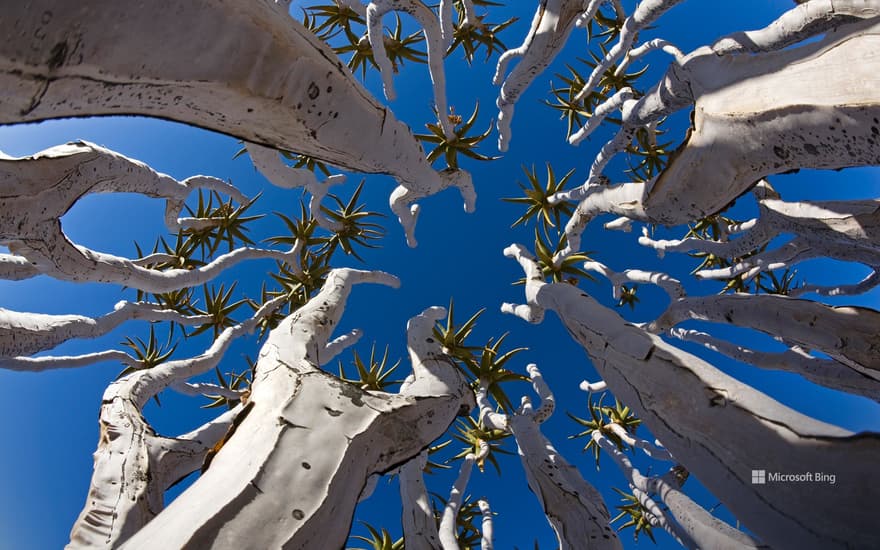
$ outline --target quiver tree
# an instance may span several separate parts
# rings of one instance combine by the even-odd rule
[[[546,309],[555,311],[572,337],[586,350],[605,384],[623,402],[628,404],[671,454],[724,502],[741,521],[771,546],[844,547],[850,544],[867,547],[875,541],[869,512],[848,507],[850,499],[867,503],[876,496],[876,475],[872,465],[880,447],[880,438],[875,434],[855,434],[801,414],[727,375],[704,360],[671,345],[642,328],[633,325],[574,286],[564,283],[547,284],[534,259],[519,245],[512,245],[504,253],[519,262],[526,274],[526,305],[505,304],[502,309],[533,323],[542,321]],[[751,483],[751,470],[758,468],[784,472],[793,461],[806,471],[820,471],[832,463],[841,474],[834,485],[790,484],[769,488]],[[815,499],[820,499],[828,508],[814,506]]]
[[[187,4],[185,9],[172,3],[129,6],[100,0],[73,4],[48,0],[34,4],[20,4],[6,10],[0,22],[4,37],[0,53],[0,87],[7,91],[0,102],[0,123],[15,123],[75,116],[134,115],[156,116],[220,132],[254,143],[306,155],[352,171],[392,174],[401,186],[392,199],[413,244],[414,219],[410,211],[413,201],[451,186],[461,187],[468,210],[472,210],[475,197],[468,173],[457,171],[438,172],[432,169],[412,132],[363,88],[326,45],[286,13],[286,4],[265,0],[238,5],[212,0]],[[216,29],[223,29],[224,39],[216,39]],[[31,39],[21,39],[22,28]],[[134,54],[139,63],[129,63]]]
[[[494,412],[487,398],[487,382],[482,379],[477,395],[482,421],[486,427],[511,433],[516,440],[520,456],[530,488],[541,504],[547,518],[554,530],[561,549],[577,548],[586,545],[592,548],[621,548],[620,540],[609,525],[610,516],[598,491],[583,478],[575,467],[568,463],[541,432],[540,425],[552,415],[555,405],[554,398],[536,365],[530,364],[527,369],[535,391],[541,397],[541,405],[535,409],[528,397],[524,396],[520,408],[513,414],[507,415]]]
[[[319,366],[334,357],[352,338],[328,339],[341,314],[351,284],[359,282],[397,283],[385,274],[336,269],[315,298],[273,330],[261,352],[246,417],[237,426],[238,437],[229,439],[196,484],[129,541],[128,547],[153,547],[158,539],[172,547],[200,547],[254,544],[264,547],[287,545],[302,547],[318,544],[342,546],[358,495],[370,475],[386,471],[416,455],[444,431],[471,397],[463,378],[437,347],[426,342],[437,316],[446,315],[442,308],[430,309],[410,322],[408,333],[414,380],[401,395],[364,391],[320,370]],[[265,529],[265,521],[271,517],[277,528]],[[339,521],[340,529],[326,528]],[[290,504],[279,508],[279,499]],[[252,466],[241,468],[243,460]]]
[[[505,440],[516,442],[525,476],[562,548],[619,548],[612,525],[623,516],[637,534],[663,531],[688,548],[871,548],[879,546],[870,506],[878,497],[878,436],[846,430],[804,415],[724,372],[718,353],[754,367],[789,371],[817,384],[877,401],[878,312],[863,305],[841,305],[829,298],[863,295],[877,286],[877,200],[787,200],[771,186],[783,172],[877,165],[878,3],[870,0],[808,0],[759,30],[731,34],[687,54],[665,38],[641,41],[680,0],[541,0],[522,45],[508,51],[495,34],[508,25],[483,24],[483,1],[343,0],[303,9],[303,24],[289,18],[290,1],[154,3],[40,1],[7,7],[0,16],[0,124],[100,115],[153,115],[237,137],[255,168],[277,188],[306,190],[299,213],[279,212],[288,234],[267,238],[272,247],[257,247],[247,234],[252,199],[231,183],[206,175],[177,180],[95,144],[78,141],[19,158],[0,156],[0,278],[20,280],[46,275],[69,282],[107,282],[131,288],[136,296],[103,315],[52,315],[0,309],[0,368],[30,371],[79,367],[113,359],[127,367],[104,393],[99,416],[100,433],[88,497],[71,533],[71,547],[342,547],[357,507],[384,474],[397,477],[403,509],[401,540],[367,524],[375,548],[491,548],[496,526],[488,494],[471,499],[466,490],[475,465],[494,464]],[[466,344],[477,316],[458,327],[442,308],[430,307],[409,321],[406,337],[413,372],[395,390],[385,361],[355,359],[356,377],[330,375],[328,364],[362,335],[358,329],[332,339],[354,283],[397,284],[389,273],[337,267],[334,252],[355,256],[383,234],[360,202],[361,184],[347,201],[330,192],[347,178],[335,169],[391,174],[398,182],[388,201],[413,246],[420,198],[457,186],[469,212],[477,195],[458,159],[493,160],[475,149],[492,131],[471,135],[479,110],[464,118],[453,110],[444,58],[461,46],[469,65],[479,48],[504,52],[496,68],[499,150],[511,139],[513,107],[561,52],[577,26],[591,39],[590,74],[570,73],[552,93],[568,121],[571,144],[582,142],[606,122],[620,123],[593,159],[584,185],[566,190],[548,162],[546,187],[531,168],[520,226],[536,221],[534,255],[518,244],[504,250],[523,268],[525,304],[504,304],[502,311],[539,323],[550,308],[592,360],[600,380],[587,384],[589,417],[573,416],[594,455],[610,457],[628,488],[613,520],[595,479],[564,458],[548,426],[555,399],[534,364],[524,377],[503,366],[518,350],[499,352],[504,335],[481,346]],[[65,235],[60,220],[85,194],[136,193],[166,201],[165,224],[174,237],[130,258],[85,248]],[[642,221],[640,244],[659,253],[686,252],[703,261],[693,274],[719,287],[702,287],[661,270],[611,269],[618,262],[581,251],[591,220],[612,213],[606,228],[628,230]],[[416,135],[354,77],[375,67],[390,101],[402,63],[426,63],[431,82],[429,134]],[[229,409],[191,430],[157,430],[145,406],[170,389]],[[72,339],[100,338],[127,321],[167,322],[169,339],[128,337],[123,348],[73,356],[46,353]],[[661,287],[669,304],[644,323],[631,322],[580,288],[593,272],[611,281],[616,305],[637,308],[639,285]],[[432,502],[426,481],[450,423],[478,407],[479,415],[459,421],[455,438],[465,443],[457,479]],[[821,286],[797,279],[796,266],[812,258],[857,263],[871,271],[862,279]],[[836,484],[758,485],[752,470],[791,471],[792,466],[815,473],[834,467]],[[235,339],[258,331],[262,350],[246,371],[223,373],[219,365]],[[257,294],[220,279],[245,260],[275,261]],[[738,522],[726,522],[684,491],[687,477],[697,478]],[[529,379],[541,402],[514,407],[499,384]],[[198,356],[172,359],[175,330],[187,337],[213,336]],[[729,341],[721,324],[775,337],[774,349]],[[674,58],[658,80],[641,65],[655,54]],[[691,111],[690,127],[673,152],[674,116]],[[165,508],[166,490],[196,470],[199,477]],[[599,390],[614,393],[613,407],[591,398]],[[753,200],[754,211],[740,221],[736,205]],[[688,223],[685,236],[658,227]],[[721,290],[721,295],[696,295],[695,288]]]
[[[565,230],[570,250],[578,250],[580,236],[588,221],[602,212],[653,223],[680,224],[715,214],[766,176],[803,168],[838,168],[878,164],[873,130],[880,112],[876,105],[875,55],[876,25],[880,7],[869,1],[833,2],[824,0],[809,2],[794,8],[764,29],[731,35],[686,55],[673,49],[676,59],[659,82],[637,99],[632,90],[623,89],[598,107],[586,126],[571,136],[571,143],[579,143],[611,112],[621,110],[622,127],[594,159],[587,182],[577,190],[559,195],[555,200],[576,199],[580,203]],[[607,186],[599,183],[609,159],[629,146],[638,128],[651,128],[664,117],[683,108],[693,108],[693,126],[685,142],[669,158],[667,167],[651,180]],[[632,59],[651,51],[651,46],[630,50],[625,42],[622,48],[612,48],[582,89],[591,91],[604,71],[627,54]],[[853,55],[866,61],[858,66],[868,72],[834,70]],[[818,34],[825,34],[820,40],[796,47],[788,47]],[[654,4],[666,9],[679,2],[644,2],[640,7]],[[822,78],[833,71],[837,78]]]

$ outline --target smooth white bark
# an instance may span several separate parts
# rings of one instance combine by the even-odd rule
[[[562,550],[582,548],[615,549],[623,547],[616,533],[610,526],[610,516],[599,492],[581,476],[580,472],[563,457],[540,430],[540,424],[549,418],[555,407],[555,398],[536,365],[532,364],[526,366],[534,389],[541,400],[541,405],[535,410],[529,398],[524,395],[520,409],[514,414],[507,415],[495,412],[487,397],[487,389],[483,383],[477,395],[481,421],[489,428],[507,431],[513,435],[517,443],[518,451],[530,489],[536,496],[557,537],[557,542]]]
[[[527,304],[502,308],[533,322],[542,318],[544,309],[555,310],[571,336],[588,352],[597,371],[617,398],[630,407],[665,447],[747,526],[771,546],[841,548],[856,546],[872,547],[880,544],[870,511],[851,506],[852,501],[871,502],[880,497],[880,481],[875,463],[880,447],[880,438],[872,433],[855,434],[805,416],[719,371],[708,363],[631,324],[570,284],[546,284],[535,261],[517,244],[504,251],[519,262],[528,276],[525,291]],[[753,468],[774,472],[827,472],[836,474],[836,483],[780,483],[754,486],[750,478]]]
[[[700,331],[675,328],[668,331],[670,335],[681,340],[697,342],[709,349],[735,359],[763,369],[780,370],[797,374],[814,383],[830,388],[880,401],[880,373],[868,373],[855,369],[844,363],[831,359],[820,359],[795,346],[781,352],[762,352],[721,340]]]
[[[366,24],[375,62],[379,68],[386,98],[392,102],[396,97],[393,82],[394,69],[385,49],[382,18],[391,11],[401,11],[413,17],[423,29],[425,39],[427,62],[433,87],[435,108],[438,115],[438,121],[447,137],[454,137],[454,126],[447,117],[448,109],[444,63],[446,48],[441,22],[431,9],[422,0],[372,0],[366,8]]]
[[[333,270],[320,293],[272,331],[260,354],[250,400],[252,409],[200,479],[127,543],[126,548],[185,547],[201,548],[239,546],[252,547],[338,547],[344,543],[359,492],[371,475],[387,471],[409,460],[442,434],[462,408],[469,409],[472,398],[466,382],[430,335],[434,322],[445,315],[443,308],[430,308],[409,322],[408,337],[415,378],[402,395],[363,391],[318,369],[328,358],[327,347],[352,284],[359,282],[398,283],[385,273]]]
[[[402,504],[402,520],[404,541],[407,549],[418,550],[437,550],[441,548],[437,526],[430,500],[423,476],[423,471],[427,463],[427,451],[424,451],[401,467],[399,475],[400,492]]]
[[[496,103],[499,109],[497,127],[499,132],[498,149],[503,152],[507,151],[511,137],[511,126],[515,105],[519,98],[538,75],[549,65],[564,46],[578,18],[584,12],[584,0],[540,0],[528,33],[520,47],[505,51],[499,58],[493,83],[502,86]],[[508,64],[513,58],[520,58],[516,66],[505,78]],[[592,12],[589,17],[598,9],[599,2],[593,1],[590,8]]]
[[[865,307],[845,306],[834,307],[812,301],[776,295],[727,294],[718,296],[698,297],[689,297],[671,304],[664,313],[646,327],[648,331],[658,334],[688,319],[694,319],[733,324],[754,329],[808,349],[818,350],[846,364],[855,365],[880,375],[880,335],[877,330],[880,325],[880,312]]]
[[[161,117],[225,133],[250,142],[301,153],[353,171],[391,174],[401,186],[422,197],[449,187],[429,165],[422,148],[409,129],[365,90],[327,45],[269,0],[240,3],[217,0],[196,0],[183,5],[165,0],[129,6],[110,0],[89,0],[75,3],[43,0],[9,5],[0,24],[0,87],[7,92],[0,106],[0,124],[76,116],[131,114]]]
[[[823,25],[810,27],[806,11],[813,9],[808,2],[779,18],[787,25],[771,25],[761,31],[777,36],[780,43],[803,39],[815,32],[829,31],[823,38],[802,46],[749,54],[717,52],[709,47],[699,48],[671,66],[659,83],[638,100],[624,105],[622,129],[602,150],[603,160],[626,148],[634,128],[646,126],[673,112],[688,107],[694,108],[693,128],[661,174],[648,184],[632,183],[609,188],[595,185],[600,174],[593,170],[585,187],[559,195],[556,200],[582,200],[566,228],[569,243],[579,243],[584,226],[599,212],[609,212],[635,219],[670,225],[683,223],[719,212],[764,176],[801,168],[831,169],[880,163],[875,145],[877,136],[871,129],[880,113],[875,91],[880,83],[875,68],[880,65],[876,1],[835,2],[824,14]],[[838,71],[855,57],[862,61],[854,71]],[[789,33],[795,27],[787,26],[795,19],[804,23],[806,31]],[[572,245],[564,253],[579,249]]]
[[[172,310],[163,309],[157,304],[121,301],[115,305],[114,311],[97,318],[78,315],[52,315],[28,312],[18,312],[0,308],[0,357],[22,356],[31,355],[54,347],[68,340],[78,338],[96,338],[113,330],[128,320],[168,321],[187,326],[192,326],[208,322],[212,319],[206,315],[186,316]]]

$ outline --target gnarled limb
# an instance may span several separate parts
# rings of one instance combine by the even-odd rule
[[[439,550],[441,546],[435,518],[423,477],[423,471],[427,463],[427,451],[423,451],[419,455],[408,462],[400,468],[399,480],[402,505],[402,520],[404,541],[407,549],[420,550]]]
[[[529,487],[537,497],[548,521],[556,534],[558,543],[563,550],[584,547],[587,543],[590,548],[607,549],[622,548],[619,538],[610,526],[610,516],[599,492],[583,478],[577,469],[565,460],[540,430],[540,424],[547,420],[554,410],[555,399],[536,365],[530,364],[527,369],[535,391],[541,399],[541,404],[536,410],[528,398],[524,395],[520,409],[514,414],[505,415],[495,412],[487,397],[484,383],[477,394],[481,421],[489,428],[507,431],[515,437]]]
[[[358,495],[370,475],[387,471],[414,457],[445,430],[472,395],[464,379],[430,336],[434,321],[445,314],[441,308],[431,308],[410,321],[408,335],[410,354],[414,361],[414,380],[401,395],[363,391],[320,370],[331,333],[341,314],[352,283],[361,282],[397,283],[387,274],[334,269],[319,294],[273,330],[261,352],[250,398],[251,410],[199,480],[127,543],[129,548],[182,547],[226,547],[233,545],[268,547],[342,546]],[[264,529],[268,520],[274,529]]]
[[[15,255],[26,259],[39,272],[64,280],[110,282],[154,293],[162,293],[204,283],[226,269],[244,260],[267,258],[286,261],[297,269],[301,243],[297,243],[289,252],[249,248],[240,248],[216,258],[206,265],[190,270],[183,269],[155,270],[143,267],[143,262],[95,251],[71,242],[63,232],[59,219],[81,198],[88,193],[126,192],[166,199],[165,223],[172,230],[180,227],[179,214],[186,198],[194,189],[219,190],[242,202],[247,199],[231,185],[215,178],[199,175],[180,182],[166,175],[156,172],[144,164],[90,143],[74,142],[44,150],[31,157],[18,158],[0,157],[0,180],[7,191],[0,203],[0,240]]]
[[[694,319],[733,324],[742,327],[748,327],[799,345],[807,349],[819,350],[844,363],[880,375],[880,334],[876,331],[880,324],[880,312],[865,307],[845,306],[832,307],[821,303],[778,295],[727,294],[707,297],[688,297],[671,304],[664,313],[645,327],[650,332],[658,334],[688,319]]]
[[[469,213],[475,211],[476,193],[469,173],[462,170],[448,168],[439,172],[440,177],[436,187],[429,187],[419,190],[410,187],[398,186],[392,193],[389,200],[391,209],[398,217],[406,235],[407,242],[410,247],[414,247],[418,244],[415,235],[415,227],[420,207],[415,201],[450,187],[457,187],[464,201],[464,210]]]
[[[323,183],[319,183],[313,171],[306,169],[292,167],[282,162],[279,152],[274,149],[253,143],[247,143],[246,148],[255,166],[272,184],[287,189],[305,188],[310,194],[309,209],[313,217],[319,226],[330,232],[337,232],[343,229],[341,224],[330,219],[321,211],[321,203],[331,186],[344,183],[346,178],[343,174],[330,175]]]
[[[330,48],[269,0],[240,3],[199,0],[182,5],[167,1],[125,6],[110,0],[88,0],[74,4],[50,0],[10,6],[0,24],[0,87],[6,91],[0,106],[0,124],[76,116],[131,114],[161,117],[221,132],[250,142],[298,152],[353,171],[391,174],[402,186],[426,195],[443,188],[411,131],[362,87]],[[224,30],[220,40],[216,29]]]
[[[507,151],[511,135],[511,124],[516,102],[532,82],[553,60],[565,44],[578,18],[584,11],[585,0],[541,0],[533,19],[530,29],[521,46],[505,51],[499,58],[493,83],[502,86],[496,103],[499,109],[497,126],[499,131],[498,149],[503,152]],[[603,0],[591,0],[587,10],[592,16]],[[505,77],[507,66],[514,57],[521,58],[515,68]]]
[[[447,137],[454,136],[454,126],[447,117],[448,109],[444,60],[447,45],[442,27],[450,25],[442,23],[443,15],[440,20],[422,0],[372,0],[366,8],[366,21],[370,43],[376,63],[381,73],[385,95],[388,100],[393,101],[396,97],[393,82],[393,68],[385,48],[382,21],[383,16],[391,11],[401,11],[413,17],[422,28],[425,38],[427,62],[433,87],[435,108],[438,114],[438,121]],[[441,6],[441,13],[451,10],[451,3],[447,6]]]
[[[109,332],[128,320],[169,321],[188,326],[196,325],[210,321],[210,316],[204,315],[187,316],[152,303],[123,301],[116,304],[114,311],[97,318],[75,315],[53,315],[17,312],[0,308],[0,357],[31,355],[54,347],[67,340],[78,338],[96,338]]]
[[[771,546],[842,548],[857,546],[871,547],[880,544],[871,514],[850,506],[854,498],[868,503],[879,497],[880,478],[874,462],[880,449],[880,437],[871,433],[855,434],[799,414],[769,397],[732,378],[702,360],[629,323],[570,284],[547,284],[541,279],[529,277],[525,289],[530,310],[554,309],[573,338],[589,353],[600,376],[619,400],[630,406],[662,444],[748,527]],[[751,484],[751,470],[756,468],[780,472],[833,470],[837,475],[835,485],[795,483],[759,485]],[[507,248],[507,255],[516,259],[529,275],[539,268],[532,257],[518,244]]]
[[[665,273],[629,269],[616,273],[600,262],[590,261],[584,263],[584,269],[599,273],[612,283],[612,295],[614,299],[621,299],[621,289],[626,282],[654,284],[661,288],[669,297],[673,301],[683,298],[686,294],[681,282]]]
[[[616,63],[629,53],[639,32],[650,25],[664,13],[683,0],[642,0],[631,15],[624,20],[617,43],[609,50],[601,61],[594,67],[593,71],[579,94],[575,96],[575,101],[581,100],[598,85],[600,78]]]

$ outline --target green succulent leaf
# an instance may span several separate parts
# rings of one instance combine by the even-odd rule
[[[470,131],[477,119],[479,111],[479,103],[477,102],[474,111],[466,121],[459,115],[455,114],[454,109],[450,106],[450,113],[446,115],[453,126],[453,136],[447,136],[440,122],[425,124],[430,134],[415,134],[416,138],[426,143],[435,145],[433,149],[429,152],[427,158],[431,163],[442,157],[445,159],[447,167],[454,169],[459,168],[458,160],[460,155],[479,161],[491,161],[500,158],[483,155],[475,151],[478,145],[492,134],[493,124],[491,120],[486,131],[481,134],[469,135]]]

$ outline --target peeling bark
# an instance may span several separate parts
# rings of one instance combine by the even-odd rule
[[[86,503],[72,529],[69,548],[116,547],[140,530],[160,512],[164,505],[164,491],[182,477],[199,468],[209,452],[232,424],[234,413],[229,413],[177,440],[159,436],[141,414],[147,401],[164,389],[215,367],[233,340],[245,333],[252,332],[263,318],[283,303],[283,296],[265,304],[247,321],[225,329],[204,354],[194,358],[166,362],[149,369],[136,371],[110,384],[104,393],[99,418],[100,436],[97,450],[94,455],[94,470]]]

